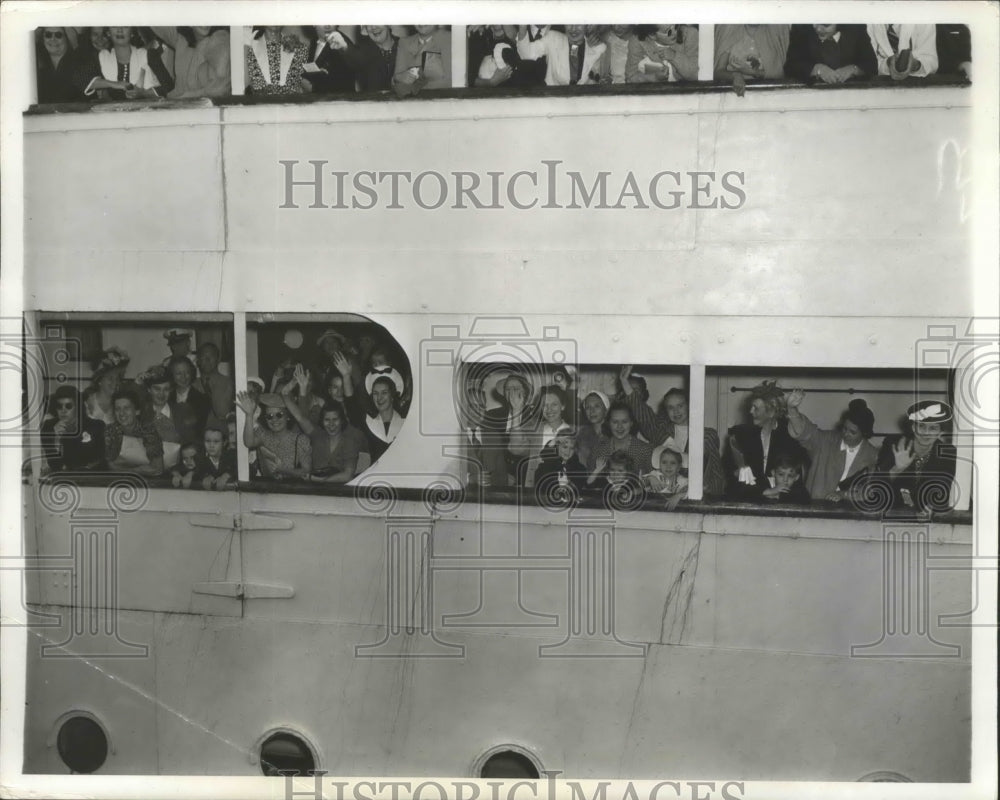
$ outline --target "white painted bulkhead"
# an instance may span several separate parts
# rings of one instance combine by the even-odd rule
[[[427,101],[401,115],[396,105],[361,102],[26,117],[26,306],[36,310],[232,312],[239,330],[247,312],[358,312],[385,326],[407,351],[418,387],[408,426],[375,471],[398,486],[426,486],[451,469],[437,439],[414,423],[451,427],[451,377],[417,370],[434,325],[469,327],[480,314],[521,314],[532,332],[551,326],[575,345],[580,362],[909,369],[930,323],[962,324],[971,315],[973,255],[958,182],[971,133],[968,99],[961,89],[758,92],[739,101],[728,95]],[[409,496],[388,510],[367,511],[351,497],[256,493],[210,494],[153,489],[144,508],[119,519],[119,619],[123,640],[149,647],[149,657],[96,661],[44,658],[30,645],[25,771],[65,772],[52,743],[55,721],[74,707],[98,716],[114,744],[102,773],[257,774],[253,746],[266,731],[285,725],[305,735],[330,774],[467,775],[478,755],[495,744],[514,741],[569,777],[733,775],[741,778],[853,780],[880,769],[921,781],[964,781],[969,775],[970,659],[968,628],[940,626],[938,614],[964,614],[975,605],[969,571],[937,569],[931,579],[930,657],[885,650],[854,658],[850,647],[878,642],[884,630],[883,526],[875,520],[745,515],[710,507],[703,513],[620,512],[614,521],[614,626],[618,640],[648,646],[639,658],[540,658],[538,648],[562,643],[569,627],[570,529],[604,532],[607,523],[529,507],[472,503],[435,509]],[[648,174],[664,169],[745,172],[748,202],[739,210],[377,211],[282,209],[281,159],[327,159],[339,169],[531,170],[554,152],[571,168]],[[387,633],[387,529],[432,546],[422,580],[433,574],[433,631],[439,642],[465,648],[462,658],[357,658],[354,647],[380,642]],[[70,546],[70,512],[45,509],[28,485],[28,553],[63,557]],[[441,615],[509,607],[519,592],[523,611],[557,616],[549,627],[443,625]],[[929,525],[930,556],[960,565],[973,553],[971,525],[937,521]],[[68,586],[40,575],[30,600],[68,620]],[[556,567],[525,571],[518,586],[510,557],[550,558]],[[105,508],[105,489],[82,487],[80,509]],[[607,639],[585,637],[578,654],[607,651]],[[116,168],[78,153],[116,151]],[[484,570],[468,557],[481,555],[508,568]],[[135,175],[149,176],[153,191],[138,191]],[[629,143],[662,139],[660,152]],[[235,363],[237,384],[245,383],[245,364]],[[857,203],[842,201],[849,181]],[[435,641],[413,634],[410,647]],[[84,273],[95,289],[79,292]]]

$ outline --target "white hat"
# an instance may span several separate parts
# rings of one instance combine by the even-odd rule
[[[672,437],[668,437],[666,441],[652,450],[651,463],[654,469],[658,469],[660,459],[664,451],[668,450],[675,453],[683,465],[683,454],[679,449]]]
[[[387,377],[392,381],[398,394],[402,394],[404,389],[404,382],[400,373],[393,368],[388,367],[372,369],[365,377],[365,388],[367,393],[371,394],[373,384],[376,379],[380,377]]]

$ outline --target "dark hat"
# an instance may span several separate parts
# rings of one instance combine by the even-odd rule
[[[167,340],[168,345],[172,345],[191,338],[191,333],[179,330],[180,329],[171,329],[163,333],[163,337]]]
[[[148,388],[153,385],[167,383],[171,382],[171,378],[166,368],[162,365],[155,365],[136,376],[136,381]]]
[[[120,369],[124,371],[130,361],[129,355],[119,347],[113,346],[104,351],[94,365],[94,370],[91,381],[95,382],[109,372]]]
[[[875,418],[873,413],[867,405],[865,400],[859,398],[851,400],[848,407],[842,414],[842,421],[845,420],[852,422],[859,430],[864,437],[869,437],[873,435]]]
[[[516,49],[507,42],[500,42],[494,46],[493,56],[497,69],[507,66],[516,69],[521,63],[521,59]]]
[[[938,401],[922,400],[911,405],[907,410],[906,415],[908,420],[914,423],[920,422],[935,423],[942,423],[952,420],[952,408],[946,403]]]
[[[78,408],[80,404],[80,395],[79,391],[74,385],[64,384],[56,388],[49,398],[50,410],[54,410],[57,401],[71,399]]]
[[[349,342],[346,336],[339,332],[333,329],[326,329],[316,341],[317,346],[321,346],[324,341],[329,338],[337,340],[340,344],[342,348],[347,346]]]

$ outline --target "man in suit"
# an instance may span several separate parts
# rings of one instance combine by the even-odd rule
[[[600,39],[596,29],[587,30],[584,25],[567,25],[565,34],[549,27],[527,26],[523,25],[518,28],[517,51],[522,60],[546,59],[547,67],[545,83],[551,86],[597,84],[604,65],[601,60],[608,47]]]

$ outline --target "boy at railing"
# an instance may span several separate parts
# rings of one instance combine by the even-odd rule
[[[180,461],[171,474],[171,485],[176,488],[191,488],[198,467],[199,449],[196,443],[187,443],[180,449]]]
[[[224,490],[230,488],[237,475],[235,452],[227,448],[228,435],[222,427],[210,426],[204,432],[204,456],[197,461],[197,465],[191,483],[204,489]]]
[[[788,453],[781,453],[775,460],[768,477],[770,487],[763,490],[761,496],[763,500],[801,504],[809,504],[810,496],[803,479],[803,469],[801,461],[792,454]]]

